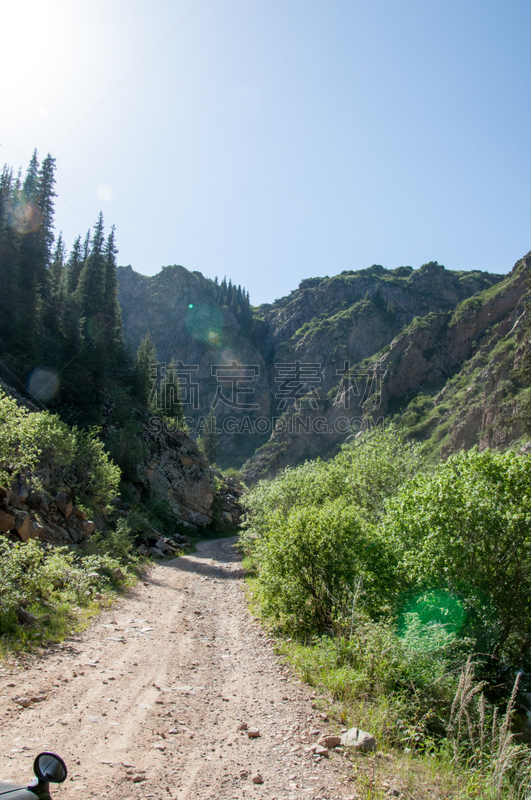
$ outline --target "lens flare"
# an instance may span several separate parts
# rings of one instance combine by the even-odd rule
[[[466,619],[466,612],[461,600],[446,590],[432,590],[423,593],[409,600],[404,607],[399,617],[398,624],[398,634],[411,650],[426,651],[435,649],[451,642],[459,633]]]
[[[51,370],[44,368],[36,368],[31,374],[28,381],[28,391],[38,400],[46,402],[55,396],[59,390],[60,384],[58,376]]]
[[[219,309],[206,304],[200,304],[188,308],[186,313],[186,329],[191,336],[198,341],[202,341],[212,345],[219,345],[221,342],[222,331],[224,326],[224,321],[223,316]]]
[[[102,338],[106,331],[112,329],[113,322],[110,316],[101,313],[91,316],[86,323],[86,333],[90,339],[98,340]]]
[[[9,224],[18,234],[26,234],[34,232],[38,230],[43,220],[42,214],[36,205],[28,202],[20,202],[11,207],[9,218]]]
[[[111,188],[105,185],[100,185],[97,190],[97,194],[98,198],[104,202],[109,202],[113,196],[113,192]]]

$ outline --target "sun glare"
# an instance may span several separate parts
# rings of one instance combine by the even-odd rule
[[[3,33],[3,42],[0,51],[0,87],[3,115],[0,136],[18,152],[27,157],[35,145],[41,151],[46,148],[53,149],[65,134],[83,115],[101,93],[101,82],[111,72],[109,59],[113,59],[113,48],[98,29],[98,20],[102,9],[87,3],[72,3],[65,0],[21,0],[0,4],[0,28]]]
[[[3,40],[0,57],[4,79],[3,83],[13,96],[21,96],[26,90],[42,84],[50,75],[51,66],[59,60],[65,48],[66,28],[65,3],[56,1],[40,2],[36,0],[20,0],[16,3],[3,3],[0,7],[0,26],[3,32]]]

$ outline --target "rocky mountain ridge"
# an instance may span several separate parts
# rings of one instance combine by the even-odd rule
[[[495,385],[509,380],[515,358],[500,355],[505,337],[518,338],[523,318],[528,269],[526,258],[508,276],[477,272],[453,272],[433,261],[417,269],[408,266],[389,271],[380,265],[331,277],[307,279],[287,297],[253,309],[252,329],[242,327],[229,308],[216,305],[215,283],[182,267],[167,267],[151,278],[137,275],[130,267],[119,268],[119,283],[125,335],[134,350],[149,329],[160,361],[177,360],[188,369],[198,394],[198,403],[186,402],[184,407],[193,436],[198,433],[211,405],[216,406],[221,466],[242,467],[248,482],[273,473],[280,468],[316,456],[329,456],[350,436],[381,418],[394,419],[411,435],[429,441],[432,449],[443,454],[472,443],[506,446],[524,435],[521,423],[506,422],[515,414],[519,401],[504,404],[504,425],[497,426],[498,406],[491,397],[489,408],[479,411],[479,398],[474,404],[474,423],[464,409],[453,408],[461,402],[448,382],[480,356],[496,372]],[[422,414],[407,405],[422,395]],[[523,387],[512,387],[512,399]],[[486,357],[495,350],[497,362]]]

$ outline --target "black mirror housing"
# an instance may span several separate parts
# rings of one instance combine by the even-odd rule
[[[63,760],[56,754],[49,752],[42,752],[36,756],[33,766],[33,770],[40,783],[62,783],[66,780],[67,774],[67,768]]]

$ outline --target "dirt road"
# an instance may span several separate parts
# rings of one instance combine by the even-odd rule
[[[30,777],[33,756],[41,749],[52,749],[63,756],[69,768],[69,779],[53,792],[58,798],[87,798],[192,800],[246,798],[287,800],[354,797],[354,785],[345,779],[349,764],[338,754],[318,760],[304,749],[331,728],[312,707],[311,690],[294,680],[275,655],[269,641],[247,611],[239,559],[233,548],[234,538],[200,543],[197,553],[154,566],[147,579],[101,616],[90,628],[30,665],[7,666],[0,671],[1,718],[0,739],[0,777],[24,782]],[[13,701],[14,696],[47,698],[24,709]],[[241,725],[259,729],[260,737],[250,738]],[[262,774],[263,784],[252,783],[256,772]]]

